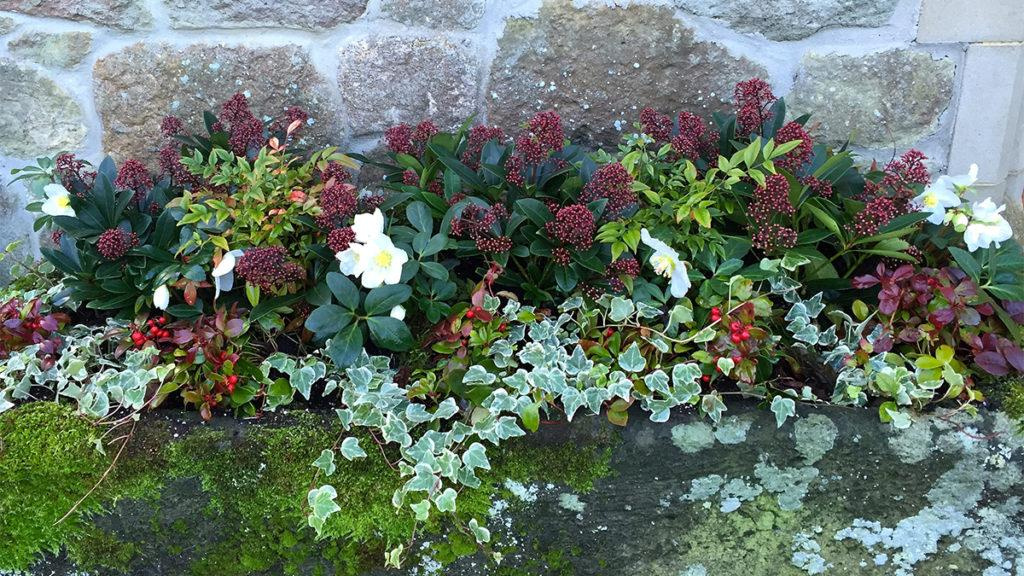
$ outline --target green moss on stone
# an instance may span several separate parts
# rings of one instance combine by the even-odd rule
[[[86,526],[85,514],[100,511],[99,499],[89,498],[77,509],[79,513],[55,525],[96,482],[108,465],[108,459],[93,447],[94,431],[88,422],[75,416],[72,411],[55,403],[38,402],[0,414],[0,491],[0,541],[3,549],[0,553],[0,569],[26,569],[43,551],[56,552]]]
[[[185,565],[192,574],[324,574],[355,575],[380,564],[385,548],[407,541],[415,526],[410,512],[394,510],[390,498],[403,481],[375,448],[367,458],[351,462],[339,458],[337,472],[315,482],[335,485],[341,510],[330,518],[321,541],[305,524],[305,495],[314,482],[313,460],[336,442],[341,431],[333,416],[298,414],[278,424],[228,422],[218,428],[198,428],[174,438],[169,424],[152,417],[137,426],[130,442],[110,475],[69,519],[56,527],[52,524],[98,481],[114,457],[93,448],[97,430],[70,410],[54,404],[39,403],[22,406],[0,416],[0,485],[11,487],[0,493],[0,537],[10,544],[0,558],[0,569],[25,569],[43,553],[65,552],[82,569],[125,572],[147,555],[182,555],[199,544],[203,551]],[[463,523],[472,517],[485,521],[494,497],[505,496],[504,481],[559,483],[584,494],[597,478],[609,474],[610,440],[605,436],[580,443],[570,440],[544,443],[521,440],[488,449],[493,470],[481,473],[482,487],[460,493],[458,515]],[[427,552],[444,564],[477,551],[472,540],[452,530]],[[137,514],[147,529],[123,535],[101,512]],[[438,520],[417,529],[417,534],[439,534],[445,526]],[[197,510],[190,516],[175,519],[166,513],[184,508]],[[361,437],[362,445],[377,448],[371,437]],[[202,502],[180,502],[198,496]],[[562,563],[545,558],[546,565]]]

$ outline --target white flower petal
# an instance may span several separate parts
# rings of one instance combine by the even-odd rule
[[[233,252],[230,251],[224,254],[219,264],[213,270],[212,275],[214,278],[218,278],[227,274],[233,271],[236,264],[236,257]]]
[[[170,292],[166,285],[161,285],[153,292],[153,306],[164,311],[169,306],[170,298]]]
[[[405,320],[406,314],[406,309],[401,305],[397,305],[392,308],[390,315],[391,317],[401,321]]]
[[[667,254],[676,259],[678,259],[678,253],[670,247],[664,242],[651,236],[647,229],[641,229],[641,241],[646,245],[658,252]]]
[[[384,226],[384,217],[380,209],[376,209],[373,213],[365,213],[356,215],[352,226],[355,236],[355,241],[361,243],[367,243],[378,237],[383,236]]]

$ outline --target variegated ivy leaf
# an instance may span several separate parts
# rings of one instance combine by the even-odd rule
[[[652,344],[659,352],[664,353],[668,353],[670,349],[670,344],[662,336],[658,335],[652,335],[652,337],[645,337],[644,339],[648,342]]]
[[[654,392],[659,392],[668,395],[669,393],[669,378],[666,373],[659,369],[644,376],[643,380],[648,389]]]
[[[307,495],[307,499],[310,509],[310,514],[307,518],[308,525],[311,527],[320,535],[327,519],[333,514],[341,510],[340,506],[335,501],[337,497],[337,493],[334,487],[330,485],[325,485],[318,488],[311,489]]]
[[[313,462],[313,465],[322,471],[327,476],[332,476],[336,469],[334,460],[335,456],[333,451],[328,449],[323,449],[319,457]]]
[[[609,319],[614,322],[621,322],[633,315],[635,311],[635,305],[632,300],[627,299],[617,296],[611,299],[609,314]]]
[[[575,296],[562,303],[559,307],[559,312],[567,312],[578,309],[582,308],[584,302],[582,297],[578,296]]]
[[[544,367],[539,367],[528,374],[528,380],[533,382],[533,385],[543,391],[553,394],[561,394],[567,385],[566,377],[565,373],[560,370]]]
[[[477,442],[473,442],[462,455],[462,461],[466,468],[470,470],[483,469],[490,470],[490,464],[486,454],[486,450],[484,446]]]
[[[530,391],[530,384],[529,384],[526,371],[522,369],[518,369],[513,375],[505,376],[502,380],[502,384],[511,388],[521,395],[527,395]]]
[[[400,418],[390,413],[385,417],[385,421],[381,430],[385,441],[396,443],[403,447],[408,447],[412,442],[411,436],[408,433],[408,429],[406,423]]]
[[[503,316],[512,317],[516,316],[519,311],[521,307],[520,303],[514,300],[509,299],[506,303],[502,311]]]
[[[609,397],[616,397],[628,400],[631,396],[633,389],[633,384],[621,371],[614,371],[609,377],[609,383],[607,388]]]
[[[478,543],[484,544],[489,542],[491,537],[489,530],[482,526],[480,526],[477,520],[474,518],[469,521],[468,526]]]
[[[619,365],[624,371],[636,373],[642,371],[646,365],[646,360],[642,355],[636,342],[633,342],[624,352],[620,354],[618,361]]]
[[[405,418],[412,423],[417,424],[430,421],[433,419],[433,415],[426,411],[425,406],[419,403],[409,403],[406,408],[405,414]]]
[[[429,499],[425,499],[418,502],[411,504],[410,507],[414,512],[416,520],[422,522],[428,520],[431,506]]]
[[[544,365],[546,363],[547,351],[543,345],[537,342],[530,342],[521,349],[518,355],[520,362],[537,367]]]
[[[572,375],[588,372],[594,365],[593,361],[588,359],[582,347],[578,345],[574,347],[573,352],[566,363],[566,370],[567,374]]]
[[[775,415],[777,428],[781,428],[787,419],[795,415],[795,401],[790,398],[786,398],[780,395],[776,395],[771,402],[771,410]]]
[[[385,568],[391,568],[400,569],[402,556],[404,552],[404,545],[400,544],[395,547],[395,548],[385,552]]]
[[[348,368],[346,371],[346,375],[353,386],[359,389],[363,389],[368,388],[373,378],[373,373],[367,366],[359,366],[361,367]]]
[[[468,384],[478,383],[486,385],[490,385],[494,383],[496,376],[481,365],[472,365],[467,371],[463,378],[463,383]]]
[[[570,387],[566,387],[562,392],[560,399],[567,419],[571,422],[575,413],[585,402],[585,398],[581,395],[577,389]]]
[[[713,422],[718,423],[721,419],[722,415],[727,409],[720,396],[717,392],[712,392],[701,397],[700,407],[702,412],[708,416]]]
[[[440,512],[454,513],[456,510],[456,502],[457,492],[453,489],[449,487],[444,490],[443,492],[436,496],[434,501],[437,508]]]
[[[645,302],[638,302],[636,305],[639,317],[647,319],[654,318],[661,316],[662,310]]]
[[[495,313],[498,309],[501,303],[500,298],[485,293],[483,301],[483,308],[487,311],[491,313]]]
[[[403,488],[407,492],[433,492],[435,487],[440,481],[433,473],[432,467],[426,463],[417,463],[413,470],[413,477],[407,481]]]
[[[440,420],[447,420],[459,412],[458,406],[454,398],[449,397],[439,404],[433,415],[433,420],[437,421]]]
[[[590,387],[583,391],[583,397],[588,408],[592,413],[596,414],[600,413],[601,407],[605,400],[609,399],[610,395],[606,389]]]
[[[717,368],[725,375],[729,375],[735,366],[735,362],[732,358],[728,357],[720,357],[716,364]]]
[[[515,412],[518,404],[517,399],[509,395],[507,391],[502,388],[499,388],[494,390],[482,404],[490,413],[497,416],[504,412]]]
[[[340,450],[343,457],[351,461],[359,458],[363,458],[367,457],[367,453],[360,447],[358,438],[352,437],[347,437],[342,442]]]

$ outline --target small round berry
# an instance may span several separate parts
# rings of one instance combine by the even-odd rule
[[[730,323],[730,330],[733,332],[738,332],[742,331],[743,327],[741,323],[737,321],[734,321]]]
[[[742,340],[745,341],[749,340],[751,336],[748,330],[744,329],[740,334]]]
[[[720,315],[721,313],[721,311],[719,307],[716,306],[711,308],[711,314],[714,315]]]
[[[740,334],[734,332],[730,337],[730,340],[735,344],[739,344],[742,340],[742,338]]]
[[[702,381],[705,383],[709,383],[711,379],[710,375],[703,375],[702,377]]]
[[[470,309],[466,311],[465,316],[465,317],[470,319],[474,318],[476,314],[474,310]]]
[[[237,375],[231,374],[233,375],[228,376],[227,380],[228,384],[232,387],[236,385],[237,384],[239,379]]]

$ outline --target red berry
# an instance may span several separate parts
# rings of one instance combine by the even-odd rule
[[[706,383],[710,382],[711,378],[710,375],[704,375],[702,376],[702,380],[705,384]]]
[[[730,330],[733,332],[740,332],[743,328],[742,324],[738,321],[734,321],[730,323]]]
[[[162,325],[167,323],[167,320],[165,316],[160,316],[157,320],[158,323]]]
[[[742,340],[741,335],[735,332],[730,336],[730,340],[735,344],[739,344]]]
[[[475,313],[473,309],[466,310],[465,317],[471,319],[475,317]]]
[[[237,384],[238,380],[238,376],[236,375],[229,375],[227,379],[229,386],[233,387]]]
[[[744,341],[749,340],[751,336],[748,330],[744,329],[741,333],[740,335],[742,340]]]
[[[499,331],[505,331],[507,328],[507,323],[503,322],[499,325]]]
[[[716,306],[711,308],[711,314],[714,315],[720,315],[721,313],[721,311],[719,307]]]
[[[605,338],[609,338],[614,335],[614,329],[608,327],[604,333]]]
[[[235,389],[235,384],[233,384],[229,382],[227,386],[229,393],[233,393]]]

